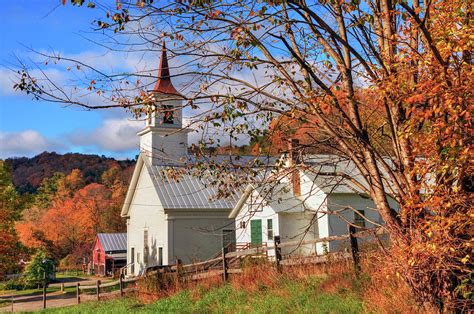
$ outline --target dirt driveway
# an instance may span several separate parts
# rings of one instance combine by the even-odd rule
[[[14,312],[35,311],[43,309],[43,300],[41,294],[31,294],[33,295],[13,296],[13,302],[3,303],[0,306],[0,312]],[[47,294],[46,303],[47,308],[62,307],[76,304],[76,296],[75,292],[67,292],[67,293],[59,291]],[[64,282],[66,287],[75,286],[78,281],[82,285],[92,285],[96,283],[96,279],[84,278],[78,278],[75,280],[68,280]],[[0,300],[12,300],[12,295],[1,295]],[[60,287],[61,283],[50,284],[50,287]],[[83,295],[81,299],[87,296]]]
[[[15,297],[12,304],[4,303],[0,309],[0,312],[14,312],[35,311],[43,309],[43,304],[42,295],[28,295],[24,296]],[[56,292],[47,295],[47,308],[58,307],[62,307],[76,304],[76,297],[74,293],[68,293]],[[4,299],[3,295],[1,298]]]

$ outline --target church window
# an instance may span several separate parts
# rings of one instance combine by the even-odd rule
[[[163,123],[166,124],[173,124],[174,122],[174,113],[173,106],[169,105],[163,105]]]
[[[131,274],[134,274],[135,270],[135,249],[133,246],[131,249],[131,270],[130,268]]]
[[[158,249],[158,265],[163,265],[163,249],[164,248],[160,247]]]
[[[144,231],[144,251],[143,255],[144,263],[147,264],[148,264],[149,253],[148,238],[148,231],[146,228]]]

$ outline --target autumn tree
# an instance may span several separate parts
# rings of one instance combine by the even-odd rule
[[[113,51],[141,52],[158,48],[168,38],[170,52],[183,62],[171,62],[176,77],[187,79],[185,98],[195,125],[205,130],[218,129],[234,142],[242,136],[252,139],[261,136],[275,116],[287,117],[294,123],[314,126],[319,136],[305,143],[306,147],[329,146],[333,152],[352,161],[360,172],[390,235],[393,244],[385,259],[412,289],[419,300],[447,310],[465,310],[472,305],[472,168],[472,15],[470,3],[462,0],[412,1],[369,0],[363,1],[190,1],[117,1],[117,8],[108,8],[105,18],[96,23],[100,31],[113,40],[108,47]],[[92,108],[123,107],[138,116],[150,111],[152,71],[120,74],[100,71],[82,62],[51,54],[40,53],[51,64],[72,67],[75,74],[84,74],[84,80],[75,86],[96,93],[104,98],[100,104],[83,101],[80,93],[59,88],[46,77],[34,77],[25,66],[15,87],[40,99]],[[398,212],[390,208],[388,198],[392,197],[401,205]],[[205,137],[202,144],[216,144],[215,138]],[[123,86],[137,86],[134,91]],[[80,5],[83,1],[71,1]]]
[[[102,183],[107,187],[110,192],[110,200],[109,205],[103,213],[101,219],[105,222],[104,227],[100,232],[112,232],[125,231],[126,227],[125,223],[120,214],[128,187],[128,176],[119,166],[115,166],[104,172],[101,178]]]
[[[103,214],[108,209],[110,192],[102,185],[94,183],[88,185],[83,188],[76,191],[72,197],[56,199],[52,205],[40,219],[37,223],[37,228],[47,240],[51,241],[53,245],[59,249],[59,259],[71,254],[77,264],[82,263],[82,259],[89,256],[95,237],[98,232],[103,232],[108,226],[108,221],[105,220]]]
[[[4,161],[0,160],[0,278],[3,278],[5,274],[17,270],[17,266],[23,251],[18,239],[15,229],[15,223],[18,219],[20,215],[22,206],[20,198],[13,185],[12,180],[11,172]]]
[[[75,265],[81,264],[84,258],[88,258],[97,232],[119,232],[124,230],[125,226],[120,216],[120,210],[126,190],[126,185],[124,181],[128,180],[128,175],[117,165],[104,172],[102,180],[105,184],[92,183],[85,186],[83,173],[76,169],[67,175],[57,174],[51,178],[44,179],[33,202],[23,213],[22,218],[15,226],[22,242],[33,251],[38,250],[43,250],[57,261],[67,257],[68,264]]]
[[[59,179],[57,183],[57,196],[62,197],[70,197],[78,190],[85,186],[85,181],[83,173],[78,169],[73,169],[70,174],[64,177]]]

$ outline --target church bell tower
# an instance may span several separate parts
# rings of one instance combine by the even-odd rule
[[[184,99],[174,87],[171,80],[165,43],[163,43],[157,81],[152,91],[152,112],[147,115],[146,124],[145,128],[137,134],[140,136],[140,152],[148,158],[151,165],[179,164],[186,158],[188,145],[187,136],[188,130],[183,128],[182,104]]]

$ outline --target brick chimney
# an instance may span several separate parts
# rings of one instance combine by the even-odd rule
[[[301,149],[300,144],[298,139],[290,139],[288,143],[289,163],[289,167],[292,168],[291,177],[291,183],[293,188],[293,192],[295,196],[301,196],[301,185],[300,172],[298,168],[302,161],[301,154]]]

